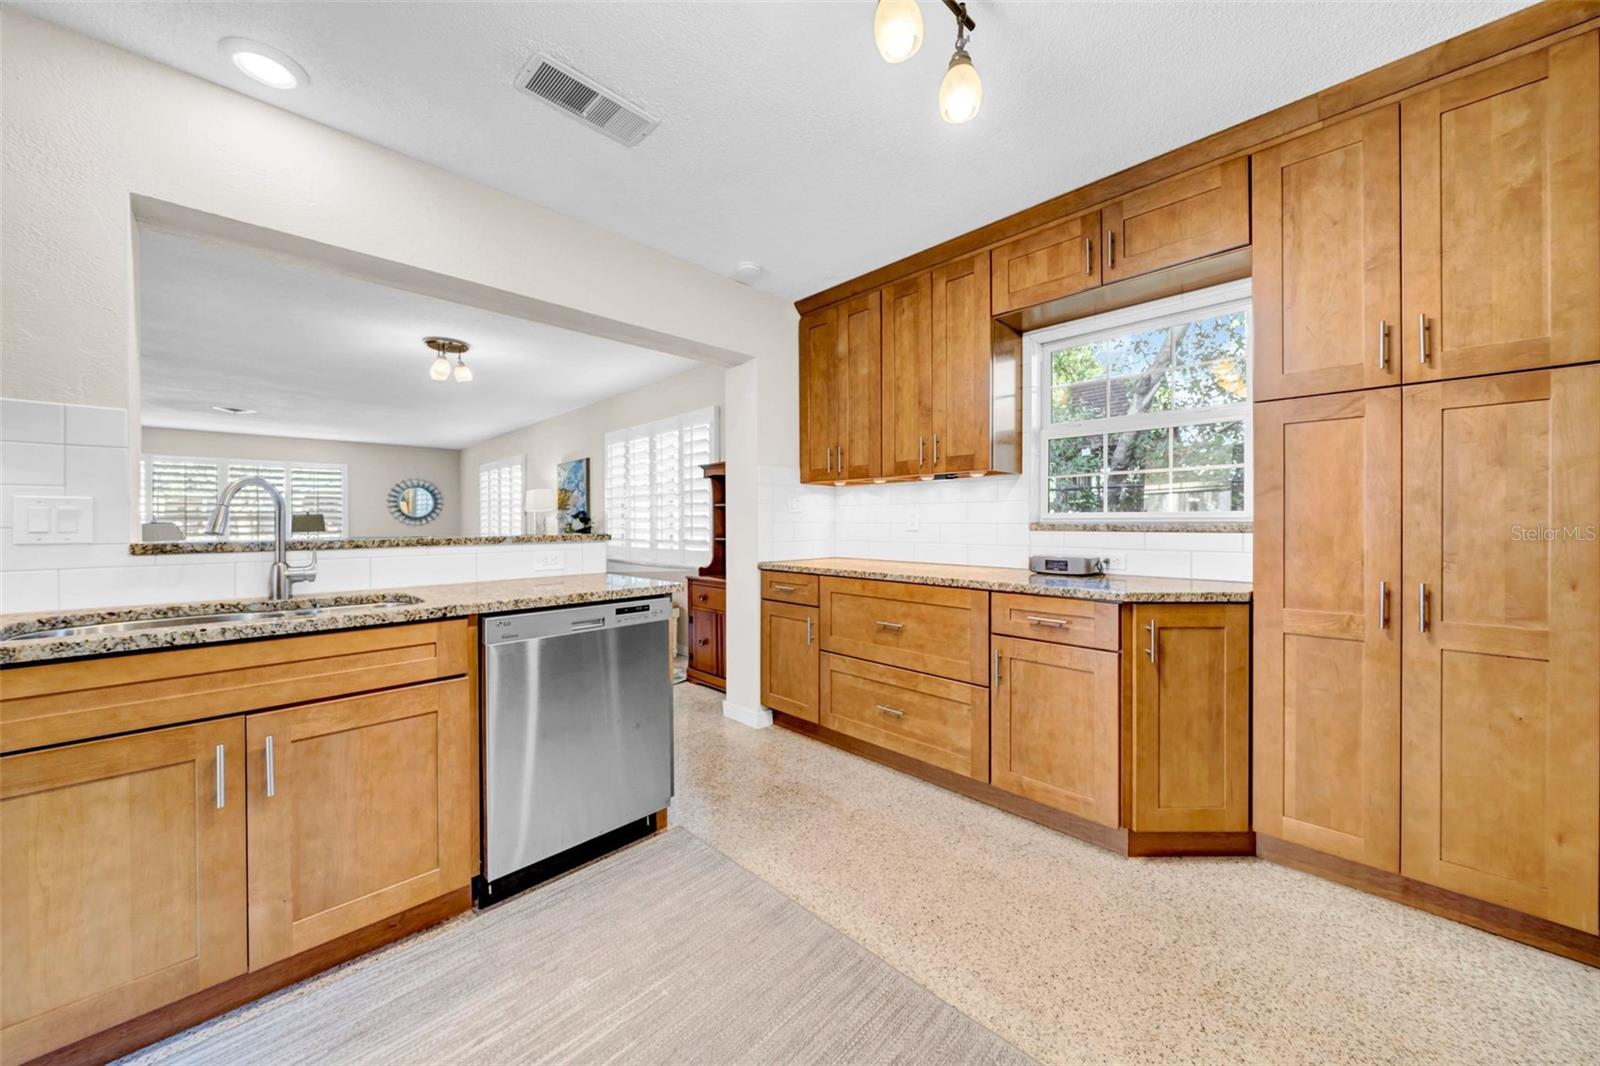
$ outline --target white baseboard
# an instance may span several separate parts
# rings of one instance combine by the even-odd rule
[[[771,727],[773,723],[772,714],[769,710],[762,708],[752,710],[724,699],[722,706],[723,716],[747,726],[758,729]]]

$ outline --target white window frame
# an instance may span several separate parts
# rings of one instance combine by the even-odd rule
[[[1035,330],[1024,335],[1028,409],[1028,457],[1036,474],[1029,479],[1032,521],[1068,528],[1085,523],[1159,527],[1199,521],[1250,522],[1253,514],[1253,417],[1254,322],[1249,278]],[[1215,407],[1114,416],[1063,423],[1050,422],[1051,383],[1046,363],[1049,352],[1067,343],[1091,342],[1140,329],[1152,329],[1241,309],[1251,316],[1246,342],[1246,393],[1243,402]],[[1118,511],[1051,513],[1046,510],[1048,495],[1047,442],[1060,438],[1207,423],[1242,419],[1244,427],[1244,511],[1158,513]]]
[[[526,517],[524,504],[527,481],[524,455],[514,455],[488,461],[480,464],[478,470],[478,530],[480,536],[522,536],[526,529]],[[491,470],[514,469],[518,472],[517,487],[512,494],[507,520],[510,528],[505,529],[491,528],[490,517],[486,510],[487,502],[484,492],[484,478]]]
[[[292,534],[295,539],[315,539],[336,540],[350,537],[348,464],[271,458],[225,457],[163,453],[141,453],[139,467],[141,484],[138,503],[141,523],[155,520],[149,510],[153,503],[153,462],[161,461],[214,467],[218,497],[229,483],[229,468],[233,466],[280,467],[284,468],[284,499],[292,514],[294,496],[293,477],[295,470],[338,471],[340,475],[340,517],[343,528],[340,532]],[[222,539],[229,541],[255,541],[265,539],[258,533],[230,533]],[[186,539],[209,541],[215,538],[190,533]]]
[[[679,498],[679,520],[676,538],[670,542],[660,537],[656,514],[650,514],[650,533],[647,544],[636,541],[619,525],[625,516],[611,494],[616,474],[610,460],[613,445],[645,438],[653,441],[658,434],[701,424],[710,424],[708,451],[702,462],[713,463],[721,458],[720,407],[710,406],[607,432],[603,439],[602,469],[598,480],[605,505],[604,518],[607,532],[611,534],[607,557],[619,562],[680,568],[704,565],[712,557],[715,532],[715,514],[709,482],[695,468],[702,465],[686,454],[680,461],[680,478],[675,491]],[[706,501],[705,521],[708,539],[703,545],[687,536],[694,523],[693,498],[702,494]],[[652,442],[650,459],[652,499],[661,498],[662,493],[654,478],[656,459]]]

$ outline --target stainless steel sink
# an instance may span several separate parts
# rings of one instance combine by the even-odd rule
[[[106,636],[157,629],[335,615],[382,608],[414,605],[423,602],[416,596],[398,595],[331,603],[309,602],[302,606],[269,607],[264,605],[259,609],[224,611],[203,608],[194,612],[111,621],[68,625],[0,634],[0,640],[42,640],[78,637]]]

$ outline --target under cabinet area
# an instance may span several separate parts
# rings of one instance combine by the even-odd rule
[[[71,1044],[234,979],[245,982],[287,960],[420,908],[465,910],[477,865],[478,735],[475,624],[454,620],[9,668],[0,702],[0,815],[7,873],[0,880],[0,981],[6,989],[1,1060],[9,1066]],[[252,985],[239,1002],[274,987]],[[170,724],[183,716],[207,718],[192,724]],[[96,729],[124,734],[91,740]],[[324,967],[374,941],[323,961]]]
[[[763,572],[763,702],[784,725],[1117,850],[1137,854],[1249,852],[1249,605],[1243,602],[1130,604],[958,586],[963,567],[938,568],[940,581],[922,582],[786,571],[775,564]],[[1153,625],[1156,654],[1151,660],[1123,634],[1136,625]],[[844,560],[843,572],[868,562]]]

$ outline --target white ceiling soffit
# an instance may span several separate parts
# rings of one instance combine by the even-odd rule
[[[450,448],[460,448],[703,365],[691,360],[377,284],[267,256],[240,247],[195,240],[144,228],[139,240],[140,423],[160,427]],[[473,345],[465,359],[476,375],[472,383],[435,382],[427,375],[433,355],[420,341],[426,334],[461,338]],[[213,405],[252,408],[255,415],[232,416],[212,411]]]
[[[747,259],[767,268],[757,285],[793,299],[1074,188],[1527,6],[1527,0],[1336,0],[1332,2],[982,2],[968,5],[978,25],[968,49],[985,85],[982,113],[966,126],[947,126],[937,114],[937,90],[954,38],[954,23],[938,0],[921,0],[927,38],[916,57],[895,67],[880,61],[872,41],[872,2],[230,3],[56,3],[20,0],[19,8],[726,274]],[[624,149],[517,91],[512,79],[536,52],[555,56],[661,120],[638,147]],[[230,34],[281,48],[310,71],[310,85],[284,94],[249,82],[216,48]]]

